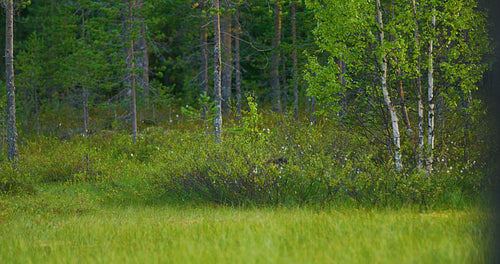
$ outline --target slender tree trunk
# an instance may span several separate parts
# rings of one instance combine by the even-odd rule
[[[384,51],[382,54],[381,62],[382,74],[381,78],[382,86],[382,91],[384,99],[390,113],[393,133],[394,153],[394,158],[396,170],[400,171],[403,167],[402,164],[401,155],[400,136],[398,123],[398,119],[395,108],[391,101],[388,90],[387,85],[387,71],[388,73],[387,64],[387,57]],[[384,24],[383,24],[381,8],[380,0],[376,0],[377,10],[377,22],[379,26],[380,30],[380,46],[383,47],[384,43]]]
[[[240,60],[240,43],[239,39],[241,30],[239,22],[239,7],[237,4],[236,8],[235,19],[235,74],[236,72],[235,81],[235,88],[237,104],[237,117],[238,119],[241,115],[241,86],[242,78]]]
[[[221,28],[222,38],[222,89],[222,108],[226,114],[229,114],[231,106],[231,102],[232,75],[232,36],[231,38],[232,30],[232,15],[228,10],[230,9],[230,5],[228,0],[226,0],[225,3],[226,11],[223,17],[222,24],[221,23],[222,29]]]
[[[219,0],[212,0],[215,11],[214,18],[214,36],[215,40],[214,55],[214,84],[216,107],[216,112],[214,120],[214,132],[216,141],[220,141],[221,137],[222,123],[222,114],[221,81],[221,63],[222,65],[221,56],[221,48],[220,15],[220,5]]]
[[[143,16],[139,11],[143,9],[143,0],[134,0],[134,12],[133,23],[134,27],[131,31],[136,31],[135,27],[138,25],[137,40],[134,44],[134,52],[138,54],[135,56],[135,67],[137,71],[136,78],[136,85],[142,89],[142,98],[147,107],[149,104],[149,66],[148,47],[146,39],[147,28]]]
[[[207,45],[207,41],[206,18],[205,20],[206,13],[206,0],[202,0],[200,3],[200,26],[201,24],[200,33],[201,55],[201,72],[200,76],[201,90],[201,95],[208,95],[208,64]],[[205,118],[207,109],[204,107],[202,110],[203,119]]]
[[[431,173],[433,169],[433,161],[434,139],[434,119],[435,115],[434,110],[434,78],[433,73],[434,75],[433,50],[433,39],[431,38],[429,43],[428,60],[429,65],[428,66],[428,103],[429,107],[428,118],[428,149],[427,162],[426,166],[429,173]],[[432,8],[431,32],[434,33],[436,21],[435,12],[435,8]]]
[[[293,49],[292,53],[293,67],[293,82],[294,104],[294,117],[297,121],[299,118],[299,113],[298,100],[299,102],[298,93],[298,83],[297,56],[297,45],[296,41],[297,37],[296,32],[296,0],[292,0],[291,7],[291,11],[292,33],[292,41]]]
[[[275,18],[274,23],[274,37],[272,42],[272,46],[273,52],[272,50],[271,65],[272,69],[271,70],[271,86],[273,98],[273,105],[272,109],[276,112],[282,112],[281,97],[281,91],[279,81],[279,76],[280,54],[281,34],[281,4],[279,0],[276,0],[274,11]]]
[[[6,74],[7,108],[7,134],[8,156],[9,161],[16,163],[18,156],[17,138],[16,115],[15,93],[14,74],[14,54],[13,50],[14,48],[13,41],[14,37],[13,33],[14,9],[13,0],[4,1],[6,14],[6,47],[5,54]]]
[[[134,39],[134,28],[135,24],[134,18],[133,9],[136,5],[136,0],[130,0],[129,11],[129,15],[130,29],[129,33],[130,41],[130,67],[131,89],[132,117],[133,142],[136,143],[137,141],[137,119],[136,98],[136,84],[135,63],[134,46],[135,42]]]
[[[131,61],[129,39],[131,35],[131,29],[130,31],[131,26],[129,25],[130,21],[129,15],[130,7],[126,8],[126,6],[130,6],[130,0],[123,0],[123,9],[120,10],[120,20],[122,27],[123,33],[122,31],[121,37],[123,45],[123,57],[125,58],[126,70],[126,76],[123,82],[123,88],[128,91],[131,87],[130,71],[130,67]],[[127,91],[126,95],[130,94]]]
[[[418,52],[417,71],[418,69],[417,84],[417,90],[418,104],[417,108],[418,116],[418,135],[417,166],[421,169],[423,169],[423,161],[424,139],[424,110],[422,96],[421,70],[421,59],[420,50],[419,29],[417,17],[417,13],[415,0],[412,0],[413,14],[414,15],[415,33],[414,37],[415,39],[416,52]]]

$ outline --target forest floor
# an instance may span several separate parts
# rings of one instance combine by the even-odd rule
[[[490,226],[491,215],[481,206],[468,205],[458,209],[387,208],[371,209],[346,205],[305,206],[222,206],[211,204],[149,203],[138,200],[111,199],[88,183],[50,183],[37,186],[37,194],[27,195],[1,196],[0,203],[3,212],[0,216],[0,260],[4,263],[489,263],[492,241]]]

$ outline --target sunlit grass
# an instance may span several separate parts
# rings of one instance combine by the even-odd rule
[[[205,206],[147,206],[131,205],[127,206],[97,206],[84,213],[42,214],[21,214],[0,223],[0,258],[3,263],[483,263],[487,262],[487,252],[491,239],[488,235],[488,215],[478,209],[422,212],[414,209],[362,209],[334,208],[314,209],[309,207],[301,208],[244,208]]]
[[[440,173],[437,167],[433,178],[417,170],[394,173],[390,160],[379,155],[381,150],[362,137],[334,126],[296,125],[277,122],[269,128],[264,122],[254,126],[234,124],[233,130],[227,128],[224,140],[216,144],[211,135],[167,129],[163,127],[146,128],[139,135],[138,143],[134,145],[128,132],[116,131],[87,138],[74,137],[66,141],[53,138],[43,138],[20,145],[20,160],[15,169],[7,162],[0,163],[0,212],[0,263],[306,263],[488,263],[492,243],[490,219],[483,192],[486,188],[482,167],[470,167],[467,172]]]

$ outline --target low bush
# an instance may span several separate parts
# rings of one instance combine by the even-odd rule
[[[34,192],[38,184],[59,182],[91,184],[103,192],[106,199],[112,200],[139,199],[151,201],[165,198],[181,201],[209,202],[221,204],[288,204],[349,202],[365,206],[380,206],[410,204],[430,206],[456,194],[473,197],[483,192],[486,185],[486,169],[481,162],[454,168],[438,166],[432,175],[414,168],[408,168],[397,173],[389,155],[381,155],[385,150],[361,134],[350,131],[334,122],[312,124],[288,120],[284,117],[271,114],[261,115],[253,108],[238,122],[227,124],[221,142],[215,142],[212,134],[194,124],[185,127],[181,130],[170,130],[163,127],[148,127],[139,132],[137,144],[133,144],[131,136],[127,132],[111,131],[95,134],[90,137],[75,136],[65,140],[54,138],[41,138],[20,144],[20,158],[15,168],[8,161],[0,164],[0,190],[4,192]]]

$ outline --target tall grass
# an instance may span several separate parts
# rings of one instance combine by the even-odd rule
[[[311,207],[299,208],[246,208],[202,206],[191,207],[187,206],[125,206],[113,207],[84,214],[40,216],[29,214],[21,214],[7,223],[0,224],[0,258],[3,263],[486,263],[488,259],[488,248],[491,241],[488,229],[488,215],[480,210],[423,212],[409,209],[395,210],[373,210],[331,207],[320,211]]]
[[[10,164],[0,153],[0,263],[487,263],[491,243],[489,217],[480,201],[487,187],[485,162],[480,160],[472,164],[438,167],[432,176],[410,167],[400,172],[394,171],[388,152],[361,133],[351,131],[333,122],[313,125],[304,122],[294,123],[282,116],[262,115],[254,108],[239,121],[226,121],[222,142],[215,143],[212,135],[201,126],[179,122],[173,130],[171,126],[145,127],[139,132],[137,144],[133,144],[131,137],[126,131],[100,131],[89,137],[76,136],[63,138],[45,137],[22,141],[19,146],[20,156],[18,163]]]

